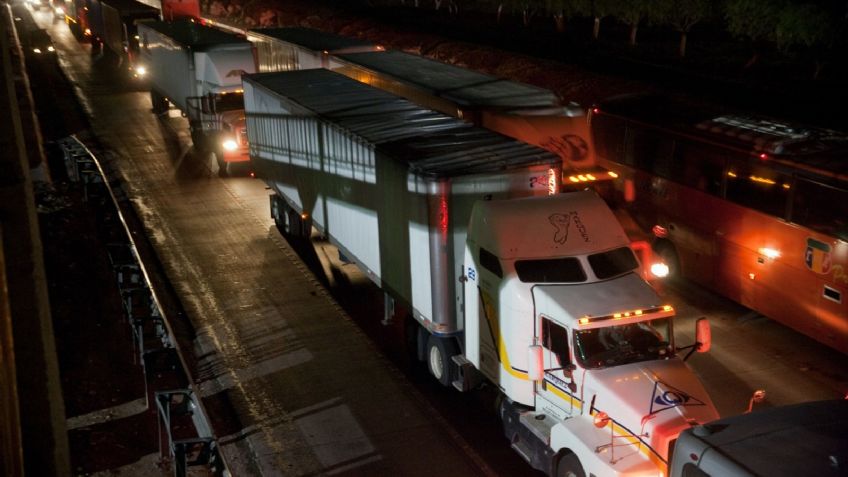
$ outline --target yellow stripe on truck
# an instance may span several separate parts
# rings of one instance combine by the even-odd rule
[[[483,290],[478,288],[482,298],[484,314],[487,322],[488,323],[498,347],[498,357],[502,366],[507,373],[516,378],[522,380],[529,380],[528,373],[514,369],[511,365],[509,360],[505,342],[502,338],[497,317],[497,312],[492,304],[492,298]]]

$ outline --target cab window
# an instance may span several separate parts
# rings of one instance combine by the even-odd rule
[[[568,340],[568,334],[566,329],[547,318],[542,317],[542,346],[548,350],[552,351],[558,362],[558,367],[564,367],[570,363]]]

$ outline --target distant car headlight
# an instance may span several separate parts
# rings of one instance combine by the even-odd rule
[[[145,76],[147,72],[146,67],[142,66],[138,66],[135,68],[135,72],[137,76]]]
[[[55,50],[55,48],[51,45],[52,46],[48,46],[47,49],[48,52],[54,52]]]
[[[42,52],[43,51],[39,48],[33,48],[33,52],[37,54],[41,54]]]
[[[228,151],[235,151],[238,147],[238,146],[235,140],[231,139],[227,139],[222,144],[224,149]]]

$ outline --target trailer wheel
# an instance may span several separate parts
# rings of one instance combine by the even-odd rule
[[[559,477],[585,477],[585,472],[578,458],[574,453],[569,451],[558,460],[556,476]]]
[[[428,338],[427,351],[427,364],[430,372],[442,385],[447,386],[451,385],[451,358],[459,352],[452,338],[444,338],[433,335]]]
[[[168,102],[164,97],[154,90],[151,90],[150,94],[151,98],[152,110],[155,114],[161,114],[165,113],[168,109]]]

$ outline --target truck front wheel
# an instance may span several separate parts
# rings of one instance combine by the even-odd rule
[[[433,335],[428,338],[427,349],[427,362],[429,371],[442,385],[447,386],[451,385],[451,358],[458,353],[456,345],[452,338],[444,338]]]
[[[151,98],[152,110],[155,114],[161,114],[165,113],[168,109],[168,103],[166,99],[156,91],[152,90],[151,89],[150,94]]]
[[[556,476],[559,477],[585,477],[585,472],[583,469],[578,457],[572,452],[568,452],[558,460]]]
[[[658,255],[669,268],[669,278],[674,279],[678,279],[681,277],[680,266],[680,260],[674,245],[667,240],[659,240],[653,244],[653,252]]]

